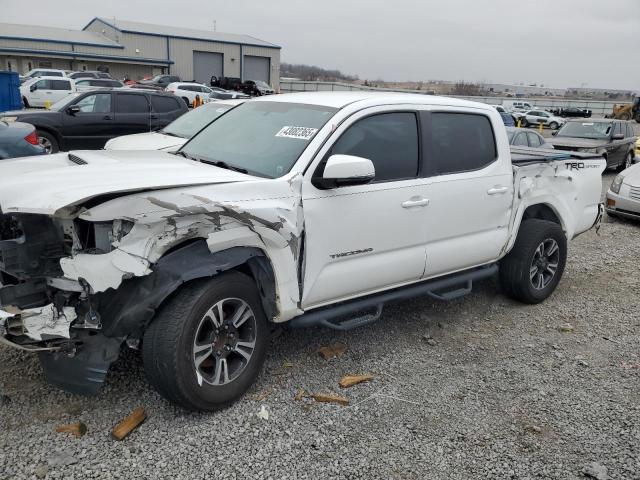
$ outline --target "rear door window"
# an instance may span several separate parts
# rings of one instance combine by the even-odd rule
[[[425,142],[425,149],[429,159],[429,171],[441,175],[450,174],[481,169],[495,161],[497,157],[497,152],[494,134],[489,118],[485,115],[464,113],[436,113],[431,113],[431,132],[429,144]]]
[[[336,142],[331,149],[330,154],[341,154],[359,156],[370,160],[375,164],[375,181],[390,181],[413,178],[417,177],[419,162],[418,130],[416,115],[410,112],[396,112],[373,115],[358,121],[348,128]]]
[[[107,93],[102,93],[96,94],[89,95],[83,98],[74,105],[79,106],[82,113],[108,113],[112,111],[111,106],[111,94]]]
[[[150,110],[148,101],[146,95],[132,94],[120,94],[118,99],[117,106],[117,113],[148,113]]]
[[[50,80],[51,85],[50,88],[52,90],[71,90],[71,85],[70,81],[66,80]]]
[[[48,80],[40,80],[35,83],[36,89],[41,90],[47,90],[51,88],[50,83],[52,81]]]
[[[159,96],[151,96],[151,101],[154,111],[158,113],[165,113],[174,111],[180,108],[178,101],[174,98]]]

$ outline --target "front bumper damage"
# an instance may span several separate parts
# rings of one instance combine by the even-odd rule
[[[164,202],[153,196],[137,196],[127,199],[116,199],[111,209],[103,203],[91,209],[73,208],[52,215],[35,213],[0,213],[0,343],[22,350],[38,353],[47,381],[69,392],[80,394],[98,394],[110,366],[118,357],[122,345],[137,348],[147,327],[166,298],[184,283],[195,279],[209,277],[240,266],[258,282],[265,312],[273,321],[285,321],[299,312],[297,265],[301,233],[298,229],[300,204],[298,197],[287,198],[280,195],[272,202],[260,205],[274,218],[261,216],[263,212],[216,203],[203,196],[185,195],[184,192],[164,192],[176,197],[173,202]],[[128,211],[130,216],[108,221],[114,211]]]

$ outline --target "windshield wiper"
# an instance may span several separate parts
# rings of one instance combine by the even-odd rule
[[[223,161],[210,161],[201,159],[200,161],[220,168],[232,170],[241,173],[248,174],[248,170],[247,170],[243,168],[231,165]]]
[[[196,161],[200,161],[200,160],[185,153],[184,151],[181,150],[173,152],[168,152],[177,156],[181,156],[188,159]]]

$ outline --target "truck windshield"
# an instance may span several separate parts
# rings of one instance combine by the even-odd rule
[[[558,132],[557,137],[569,137],[593,139],[603,139],[608,138],[612,128],[612,124],[608,122],[567,122]]]
[[[188,113],[181,116],[162,130],[160,133],[164,133],[170,135],[188,139],[192,137],[204,127],[225,112],[233,107],[233,105],[219,104],[214,102],[195,109]]]
[[[251,174],[271,178],[279,177],[287,173],[316,134],[336,112],[336,108],[295,103],[255,101],[240,105],[210,124],[191,139],[181,150],[182,154],[194,159],[212,163],[219,162],[245,170]]]

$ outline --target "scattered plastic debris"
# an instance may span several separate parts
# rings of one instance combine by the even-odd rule
[[[269,420],[269,413],[264,405],[262,405],[260,410],[257,414],[257,417],[263,420]]]

